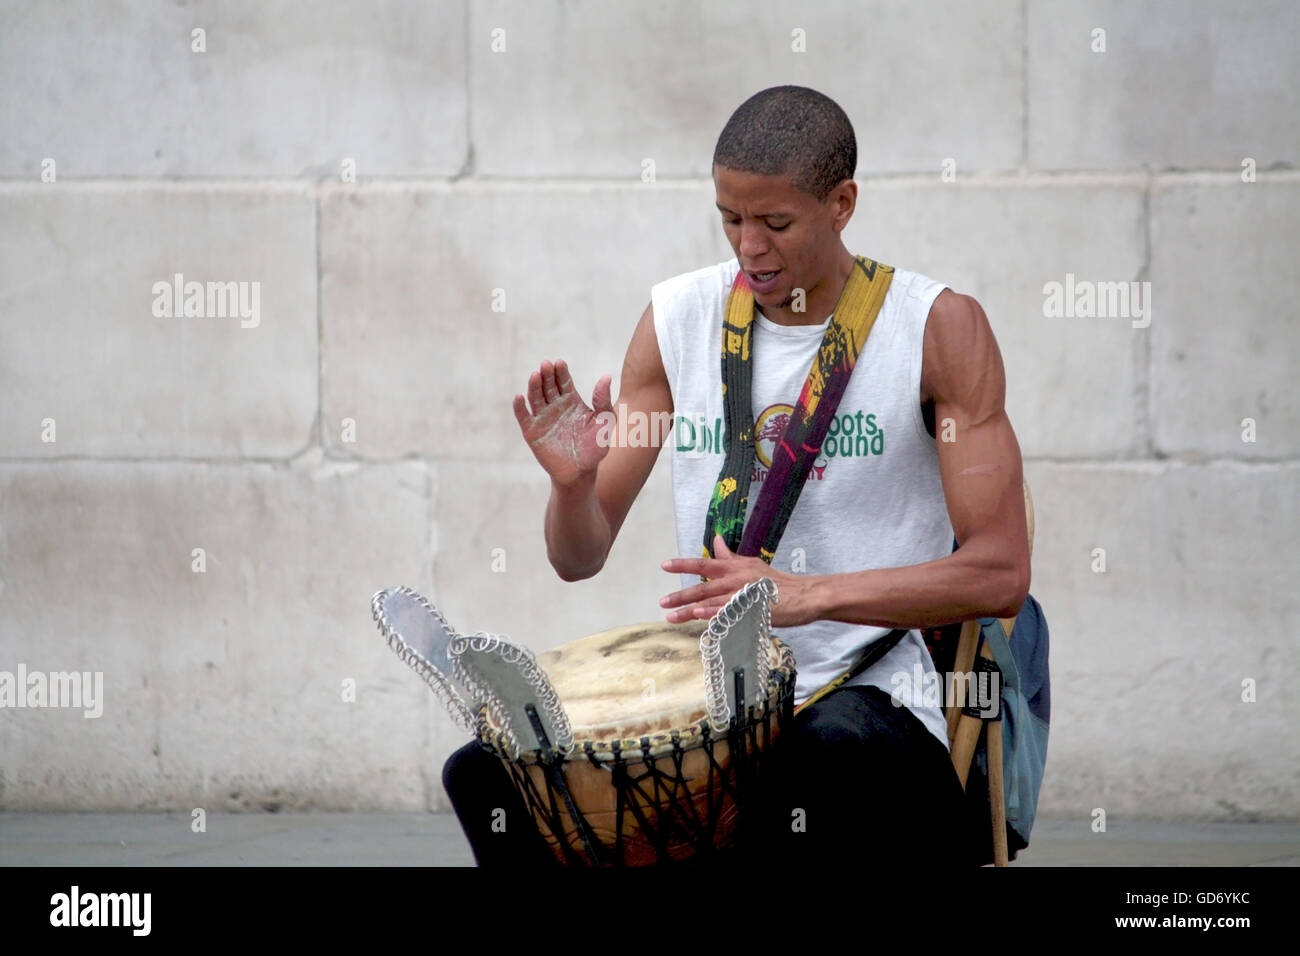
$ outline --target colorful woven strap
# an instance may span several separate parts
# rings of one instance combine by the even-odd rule
[[[743,270],[738,272],[729,295],[722,326],[722,381],[725,421],[725,458],[709,504],[704,530],[703,555],[711,558],[714,534],[721,534],[729,549],[740,555],[756,555],[770,563],[829,427],[859,355],[887,294],[894,268],[859,255],[848,278],[792,414],[772,454],[772,464],[759,495],[751,520],[746,524],[749,488],[756,458],[752,398],[754,299]]]

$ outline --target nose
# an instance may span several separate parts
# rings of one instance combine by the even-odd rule
[[[748,224],[742,222],[740,229],[740,236],[737,251],[741,262],[751,262],[760,258],[767,252],[769,247],[762,228],[758,223]]]

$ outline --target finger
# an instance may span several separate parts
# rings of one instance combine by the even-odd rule
[[[514,397],[512,405],[516,419],[522,429],[526,429],[531,419],[524,397],[517,393]]]
[[[703,567],[708,559],[698,558],[675,558],[666,560],[661,565],[661,569],[668,573],[689,574],[707,576]]]
[[[693,618],[707,620],[713,617],[725,606],[725,602],[721,603],[712,603],[696,605],[692,610]]]
[[[541,367],[541,375],[544,394],[547,402],[553,402],[558,399],[559,395],[556,383],[554,365],[549,361],[543,361]]]
[[[555,380],[558,393],[563,395],[574,390],[574,384],[567,363],[562,359],[556,361],[554,365],[555,373]]]
[[[542,375],[538,372],[534,372],[529,376],[528,391],[528,397],[531,408],[532,414],[536,416],[545,403],[542,381]]]
[[[733,554],[727,545],[725,540],[721,534],[715,534],[714,539],[714,554],[720,558],[724,556],[730,556]]]
[[[708,578],[721,576],[737,567],[735,555],[725,559],[720,557],[708,558],[704,557],[692,558],[672,558],[661,563],[661,569],[668,573],[687,574],[693,574]]]
[[[685,608],[674,610],[666,614],[666,619],[671,623],[681,623],[693,620],[706,620],[712,618],[724,604],[704,603]]]
[[[715,580],[686,588],[670,594],[661,599],[660,603],[661,607],[668,608],[678,607],[712,599],[721,596],[727,596],[735,590],[733,586],[725,582]]]
[[[612,412],[611,391],[612,378],[606,374],[599,379],[593,391],[592,398],[593,409],[598,413],[604,411]]]

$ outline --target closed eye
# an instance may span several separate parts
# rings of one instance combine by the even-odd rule
[[[768,223],[768,228],[773,231],[784,231],[789,227],[790,223],[786,222],[779,225]],[[741,220],[738,218],[729,218],[724,215],[723,220],[724,224],[734,226],[740,224]]]

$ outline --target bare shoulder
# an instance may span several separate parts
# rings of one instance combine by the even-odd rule
[[[1005,396],[1005,372],[998,346],[985,311],[974,297],[945,289],[932,304],[924,335],[921,392],[922,401],[954,401],[982,406],[993,404],[1000,409]]]

